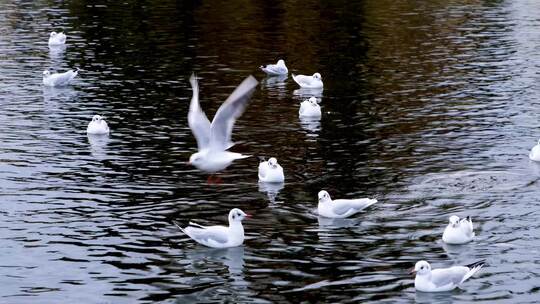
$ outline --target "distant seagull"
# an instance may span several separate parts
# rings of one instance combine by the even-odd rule
[[[322,190],[318,194],[319,203],[318,204],[318,214],[321,216],[331,218],[345,218],[355,214],[368,207],[376,203],[378,201],[375,199],[364,198],[360,199],[344,199],[332,200],[330,196],[327,191]]]
[[[51,74],[50,71],[46,70],[43,73],[43,83],[45,86],[56,87],[69,85],[70,83],[78,74],[79,69],[75,69],[77,70],[70,70],[66,72],[62,73],[55,73]]]
[[[100,135],[109,134],[109,129],[108,125],[101,115],[94,115],[91,122],[88,125],[87,130],[87,134]]]
[[[66,41],[66,36],[63,32],[57,33],[53,31],[53,32],[50,33],[50,36],[48,41],[48,45],[51,46],[57,46],[64,45]]]
[[[228,216],[229,226],[203,226],[192,222],[185,228],[180,227],[178,223],[174,222],[175,225],[185,234],[198,243],[209,247],[218,248],[223,248],[234,247],[242,245],[244,240],[244,230],[242,224],[242,220],[247,217],[252,217],[236,207],[230,211]]]
[[[261,66],[260,65],[260,69],[264,72],[270,76],[283,75],[289,74],[288,73],[288,69],[285,64],[284,60],[280,59],[281,60],[278,60],[277,64],[269,64],[265,66],[267,67]]]
[[[248,76],[233,92],[221,106],[216,113],[211,124],[199,105],[199,89],[197,80],[193,74],[190,79],[193,93],[188,116],[188,123],[196,139],[198,147],[198,152],[191,155],[189,163],[201,170],[206,172],[213,173],[224,169],[230,165],[234,160],[249,157],[243,154],[225,151],[233,145],[231,139],[233,127],[236,119],[242,115],[258,82],[252,76]]]
[[[276,158],[272,157],[268,161],[264,161],[260,162],[258,169],[258,177],[260,182],[278,183],[284,182],[284,174],[283,169],[278,163]]]
[[[315,89],[323,88],[323,84],[321,76],[319,73],[314,73],[313,76],[299,75],[292,74],[292,77],[297,84],[302,88],[306,88]]]
[[[449,218],[449,223],[445,229],[442,238],[445,243],[450,244],[464,244],[472,241],[475,235],[473,228],[472,219],[469,217],[459,220],[461,219],[457,216],[454,215]]]
[[[531,160],[540,162],[540,140],[539,140],[537,145],[536,145],[532,148],[530,152],[529,157]]]
[[[321,109],[315,97],[310,97],[309,100],[304,100],[300,105],[299,113],[299,117],[303,117],[320,118],[322,114],[321,113]]]
[[[453,290],[481,269],[485,265],[483,260],[464,266],[455,266],[447,268],[432,270],[430,264],[426,261],[420,261],[416,263],[415,268],[410,272],[416,273],[415,282],[415,286],[416,290],[424,292],[441,292]]]

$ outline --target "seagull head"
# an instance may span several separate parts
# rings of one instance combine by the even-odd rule
[[[228,217],[229,223],[236,222],[240,222],[247,217],[251,217],[251,215],[245,213],[241,210],[237,208],[233,208],[229,213],[229,215]]]
[[[278,59],[277,65],[281,66],[285,66],[284,60],[280,59],[279,61]]]
[[[48,70],[46,70],[42,72],[43,76],[44,77],[48,77],[50,75],[50,71]]]
[[[203,155],[199,152],[198,152],[191,155],[189,160],[189,164],[196,166],[203,163],[204,162]]]
[[[451,224],[453,228],[457,228],[459,225],[460,220],[458,216],[452,215],[449,219],[450,226]]]
[[[318,199],[320,203],[325,202],[329,202],[331,200],[330,196],[327,191],[323,190],[321,190],[318,194]]]
[[[413,273],[415,273],[419,275],[429,274],[427,273],[431,272],[431,268],[430,264],[426,261],[422,260],[423,261],[418,261],[415,265],[414,269],[410,272]]]
[[[50,37],[54,37],[58,34],[57,33],[53,31],[53,32],[50,33]]]
[[[277,167],[277,159],[273,157],[268,160],[268,164],[271,168],[276,169]]]
[[[314,106],[318,105],[316,97],[310,97],[308,101],[310,102],[312,106]]]
[[[313,76],[313,78],[320,80],[322,79],[321,75],[318,73],[314,73]]]
[[[92,119],[93,122],[100,122],[103,118],[99,115],[94,115]]]

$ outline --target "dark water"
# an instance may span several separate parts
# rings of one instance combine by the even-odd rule
[[[228,1],[226,5],[216,1],[0,1],[0,303],[255,302],[466,302],[473,301],[524,303],[539,300],[540,166],[527,160],[528,150],[538,141],[540,110],[540,1]],[[236,152],[276,157],[286,170],[286,183],[282,189],[267,189],[257,184],[256,157],[236,162],[222,174],[222,185],[206,185],[206,176],[184,163],[197,148],[186,121],[190,93],[188,77],[194,70],[200,76],[202,105],[211,115],[242,79],[253,72],[262,83],[235,129]],[[225,223],[228,210],[236,206],[255,216],[244,224],[248,240],[243,247],[222,250],[208,249],[186,239],[171,222],[198,219],[203,223]],[[416,293],[408,269],[422,258],[439,267],[485,259],[489,264],[460,290],[437,295]],[[323,119],[319,122],[300,122],[297,114],[302,95],[290,77],[281,82],[264,78],[257,66],[284,58],[291,72],[309,74],[321,72],[326,86],[322,95]],[[379,203],[363,214],[347,220],[324,220],[313,215],[318,190],[326,189],[335,197],[377,196]],[[442,231],[450,214],[473,216],[477,232],[477,241],[459,248],[441,244]],[[41,86],[41,72],[47,68],[62,70],[74,67],[83,69],[72,88],[50,89]],[[105,115],[113,132],[108,139],[87,138],[85,129],[93,114]],[[48,52],[47,39],[50,30],[65,30],[69,44],[63,52]]]

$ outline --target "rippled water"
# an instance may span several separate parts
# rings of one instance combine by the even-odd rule
[[[0,232],[0,302],[9,303],[257,302],[423,302],[484,300],[490,302],[536,302],[540,288],[539,190],[540,166],[527,160],[528,151],[538,140],[540,81],[540,3],[536,1],[283,1],[229,1],[226,6],[208,2],[192,4],[170,1],[127,2],[121,1],[0,1]],[[206,185],[206,176],[184,163],[197,148],[186,121],[190,92],[188,77],[194,71],[200,75],[202,106],[212,114],[238,83],[251,72],[262,82],[234,131],[235,151],[262,156],[276,156],[286,171],[284,187],[257,185],[256,157],[236,162],[221,175],[222,185]],[[228,210],[236,206],[255,215],[245,223],[247,239],[243,247],[221,250],[204,248],[185,238],[172,223],[173,219],[185,224],[192,218],[202,223],[225,223]],[[486,259],[489,264],[460,290],[436,295],[416,293],[408,270],[419,259],[429,260],[436,268]],[[297,112],[304,93],[290,79],[265,79],[256,67],[284,57],[291,72],[308,74],[321,72],[326,86],[321,95],[324,114],[321,121],[299,121]],[[314,215],[317,192],[324,187],[335,197],[374,196],[380,202],[365,213],[348,220],[325,220]],[[449,247],[440,242],[442,231],[450,214],[473,216],[478,238],[470,245]],[[73,66],[83,69],[74,86],[60,89],[43,88],[40,74],[46,67],[62,71]],[[109,138],[86,137],[85,128],[94,113],[105,115],[113,132]],[[64,30],[69,36],[66,50],[49,51],[46,38],[51,30]]]

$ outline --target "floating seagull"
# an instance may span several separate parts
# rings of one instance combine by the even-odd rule
[[[284,182],[284,175],[283,168],[278,164],[277,159],[272,157],[267,161],[261,161],[258,168],[258,177],[260,182],[276,183],[280,183]]]
[[[63,32],[57,33],[53,31],[53,32],[50,33],[50,35],[48,43],[49,46],[55,46],[64,45],[66,41],[66,36]]]
[[[426,261],[420,261],[416,263],[415,268],[410,272],[416,273],[415,282],[415,286],[416,290],[424,292],[440,292],[452,290],[461,284],[481,269],[485,265],[483,260],[464,266],[455,266],[447,268],[432,270],[430,264]]]
[[[109,134],[109,129],[108,125],[102,116],[98,115],[94,115],[91,122],[88,125],[87,130],[87,134],[100,135]]]
[[[539,140],[537,145],[534,146],[531,150],[529,156],[530,159],[534,161],[539,161],[540,163],[540,140]]]
[[[300,105],[299,113],[299,117],[305,117],[320,118],[322,114],[321,113],[321,109],[315,97],[311,97],[307,100],[304,100]]]
[[[442,238],[445,243],[450,244],[464,244],[470,242],[474,238],[475,234],[473,231],[472,219],[469,217],[459,220],[461,219],[457,216],[454,215],[449,218],[449,223],[445,229]]]
[[[261,66],[260,65],[260,69],[264,72],[269,75],[284,75],[288,74],[288,70],[285,64],[284,60],[280,59],[281,60],[278,60],[277,64],[269,64],[265,66],[267,67]]]
[[[362,210],[376,203],[378,201],[375,199],[364,198],[360,199],[344,199],[332,200],[330,196],[327,191],[322,190],[318,194],[319,201],[318,206],[318,214],[321,216],[331,218],[345,218],[357,213]]]
[[[216,113],[211,124],[199,105],[199,89],[197,80],[193,74],[190,79],[193,93],[188,116],[188,123],[196,139],[198,147],[198,152],[191,155],[189,163],[201,170],[212,173],[222,170],[229,166],[235,160],[250,157],[242,154],[225,151],[232,146],[231,137],[234,124],[237,118],[243,113],[252,93],[258,83],[253,76],[248,76],[233,92],[221,106]]]
[[[51,74],[50,71],[46,70],[43,73],[43,84],[46,86],[54,87],[63,86],[69,85],[70,83],[78,74],[79,69],[78,68],[75,70],[70,70],[66,72],[62,73],[57,73]]]
[[[314,73],[313,76],[300,75],[296,75],[292,74],[292,76],[294,80],[300,87],[305,88],[315,89],[319,88],[323,88],[323,84],[321,76],[319,73]]]
[[[175,225],[185,234],[198,243],[209,247],[218,248],[223,248],[234,247],[242,245],[244,240],[244,230],[242,224],[242,220],[246,217],[251,217],[251,215],[245,213],[241,210],[237,208],[233,208],[229,213],[228,217],[229,225],[228,227],[219,225],[206,227],[192,222],[185,228],[180,227],[178,223],[174,222]]]

